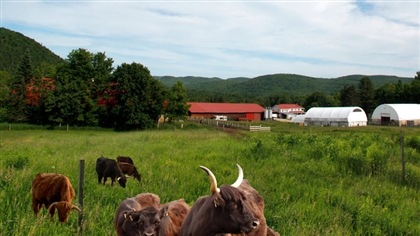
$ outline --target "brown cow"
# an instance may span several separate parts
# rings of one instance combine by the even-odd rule
[[[118,236],[157,236],[159,232],[160,220],[160,216],[158,208],[160,201],[159,197],[157,195],[148,193],[144,193],[134,196],[136,197],[129,198],[121,202],[117,210],[114,220],[114,227],[116,231]]]
[[[191,207],[186,203],[184,199],[180,199],[165,204],[161,206],[160,211],[161,218],[159,236],[179,236],[181,231],[181,227]]]
[[[258,218],[254,216],[252,207],[246,199],[246,194],[238,188],[243,179],[243,172],[241,167],[237,164],[239,171],[239,176],[235,183],[231,185],[222,185],[219,189],[217,186],[217,180],[213,173],[207,168],[203,166],[199,166],[209,175],[212,195],[208,196],[200,197],[193,206],[187,216],[182,226],[181,233],[182,236],[213,236],[217,234],[230,233],[234,234],[247,233],[257,230],[260,223]]]
[[[246,199],[250,204],[254,215],[259,219],[260,223],[258,229],[249,233],[245,234],[218,234],[217,236],[259,236],[263,235],[264,236],[280,236],[280,234],[276,232],[272,229],[268,227],[266,223],[266,219],[264,215],[264,200],[261,196],[249,183],[246,179],[244,179],[238,189],[244,193],[246,197]]]
[[[132,165],[134,165],[134,163],[132,159],[130,157],[126,156],[118,156],[117,158],[117,162],[123,162],[128,163]]]
[[[132,176],[138,180],[140,183],[141,179],[141,176],[139,172],[138,172],[136,167],[133,165],[129,163],[123,162],[118,162],[118,164],[123,174],[128,176]]]
[[[59,222],[65,222],[68,220],[69,214],[71,210],[76,210],[81,214],[81,210],[76,206],[72,204],[72,201],[75,196],[75,192],[68,177],[60,174],[52,173],[38,173],[32,183],[32,189],[31,187],[32,197],[32,204],[33,210],[36,216],[44,204],[51,216],[52,220],[55,213],[55,209],[57,209],[59,216]]]

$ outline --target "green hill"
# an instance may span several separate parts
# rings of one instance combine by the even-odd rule
[[[11,74],[15,74],[21,62],[23,57],[28,49],[30,54],[33,67],[35,68],[39,66],[43,63],[46,63],[51,65],[55,65],[63,62],[63,59],[33,39],[27,37],[20,33],[13,31],[7,29],[3,27],[0,27],[0,71],[6,71]]]
[[[169,76],[159,77],[155,77],[167,86],[172,86],[178,80],[182,82],[187,90],[201,91],[206,93],[227,94],[242,94],[252,96],[272,95],[284,93],[299,95],[306,95],[318,91],[328,94],[338,92],[345,86],[357,86],[359,82],[365,75],[351,75],[330,79],[318,78],[292,74],[273,74],[260,76],[253,78],[233,78],[224,80],[219,78],[187,77],[173,77]],[[368,75],[376,89],[388,83],[396,83],[400,80],[404,83],[410,83],[414,78],[380,75]]]

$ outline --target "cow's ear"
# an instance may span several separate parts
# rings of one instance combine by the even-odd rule
[[[168,216],[169,212],[169,206],[167,206],[163,207],[162,209],[160,209],[159,213],[160,217],[158,218],[162,219],[164,217]]]

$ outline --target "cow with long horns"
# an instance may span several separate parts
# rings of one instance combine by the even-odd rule
[[[223,185],[218,188],[216,178],[212,172],[206,167],[200,166],[209,176],[211,187],[211,195],[200,197],[190,210],[182,226],[181,232],[181,236],[213,236],[217,234],[230,234],[249,233],[258,229],[261,220],[254,216],[252,206],[246,198],[246,194],[242,191],[239,188],[243,180],[243,170],[238,164],[239,176],[233,185]]]
[[[243,192],[246,197],[246,201],[250,203],[251,208],[254,215],[260,222],[258,229],[248,233],[244,234],[218,234],[215,236],[280,236],[280,234],[267,226],[266,219],[264,213],[264,208],[265,206],[263,197],[251,186],[248,180],[244,179],[240,186],[239,185],[239,190]]]
[[[32,197],[32,204],[33,210],[36,216],[44,204],[53,219],[55,212],[57,208],[60,222],[65,222],[68,220],[69,214],[71,210],[75,210],[80,213],[81,211],[78,207],[72,204],[72,201],[75,196],[75,192],[69,179],[65,176],[60,174],[52,173],[38,173],[32,183],[32,189],[31,187]]]

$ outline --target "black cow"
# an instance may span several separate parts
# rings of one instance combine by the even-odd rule
[[[148,193],[141,193],[132,198],[128,198],[121,202],[116,212],[114,220],[114,227],[116,231],[118,236],[158,236],[159,232],[160,222],[160,213],[158,209],[160,202],[160,198],[156,194]]]
[[[230,234],[249,233],[258,229],[260,222],[258,218],[254,216],[253,210],[246,198],[246,196],[244,192],[238,189],[243,179],[243,172],[241,167],[237,164],[239,171],[239,176],[235,183],[231,185],[222,185],[219,189],[217,186],[217,180],[213,173],[207,168],[203,166],[199,166],[209,175],[211,186],[211,190],[212,194],[209,196],[200,197],[190,210],[182,226],[181,232],[181,236],[213,236],[217,234]]]
[[[111,185],[112,187],[116,179],[120,185],[125,189],[127,180],[125,176],[122,172],[117,163],[115,160],[104,157],[101,157],[97,159],[96,164],[96,170],[98,177],[98,183],[102,183],[101,182],[103,178],[103,183],[104,185],[106,181],[109,176],[111,179]]]
[[[134,198],[128,198],[120,203],[119,207],[118,207],[114,221],[114,227],[117,232],[117,236],[157,236],[159,232],[160,222],[160,218],[159,211],[156,207],[152,206],[148,206],[143,208]]]

